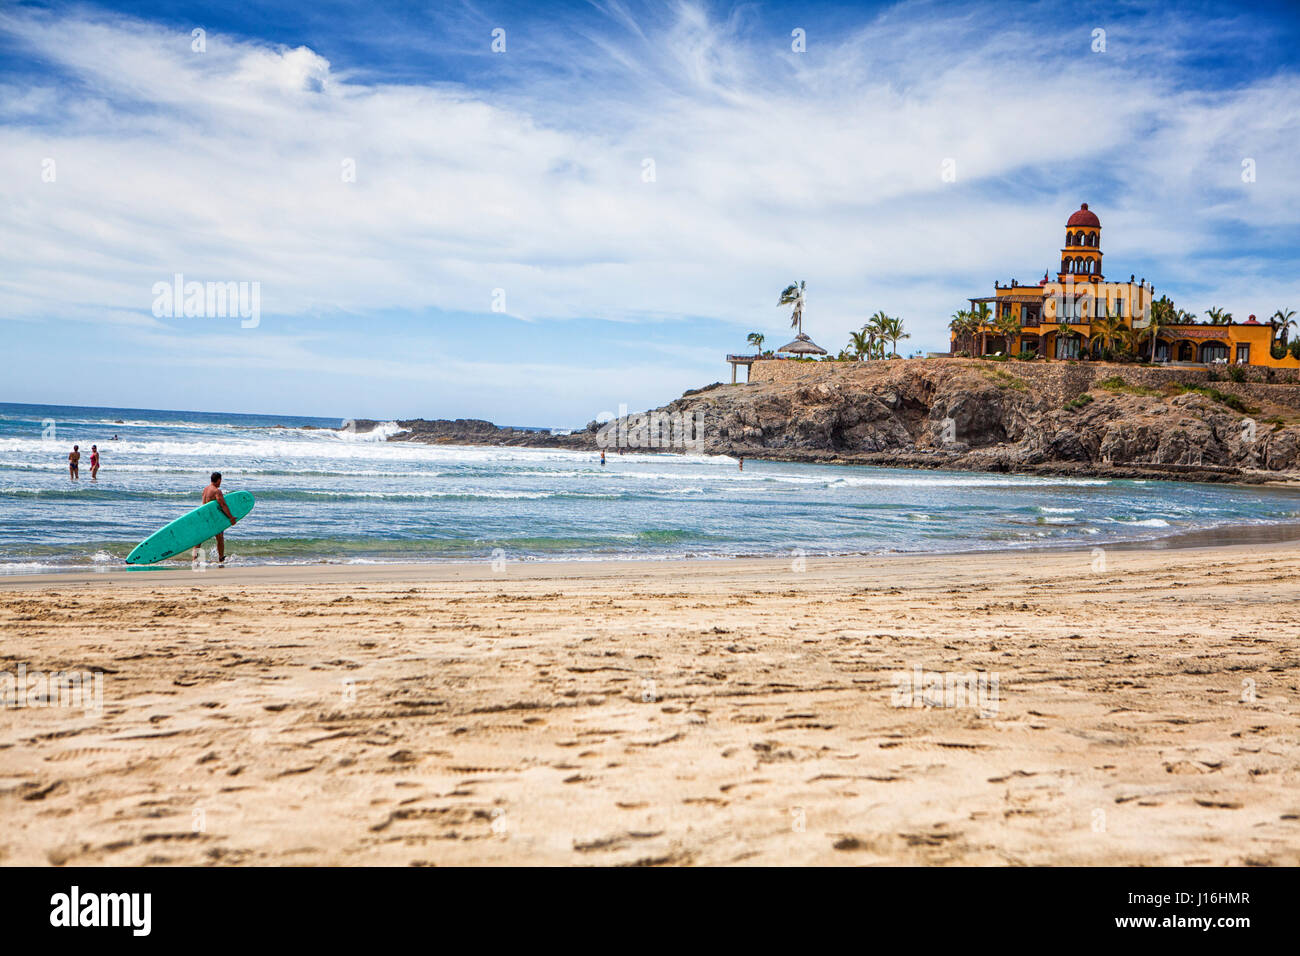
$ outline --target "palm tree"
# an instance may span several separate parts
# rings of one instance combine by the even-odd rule
[[[747,342],[755,348],[757,352],[761,354],[763,342],[765,341],[765,337],[763,334],[756,332],[750,332],[747,337]]]
[[[1149,311],[1152,319],[1158,319],[1161,325],[1176,324],[1178,320],[1184,313],[1176,309],[1173,302],[1166,295],[1162,295],[1160,299],[1151,303]]]
[[[986,350],[987,337],[992,319],[992,313],[987,303],[980,302],[971,313],[972,318],[979,333],[979,348],[978,353],[981,357]]]
[[[1012,349],[1012,342],[1020,330],[1020,323],[1018,317],[1010,311],[1009,306],[993,322],[994,329],[1004,337],[1006,353],[1010,356]]]
[[[793,306],[791,327],[797,327],[799,334],[802,334],[802,313],[805,302],[805,283],[801,280],[797,285],[792,284],[782,291],[778,303],[779,308],[788,305]]]
[[[887,340],[891,343],[893,357],[897,357],[897,341],[904,339],[909,339],[911,335],[903,331],[903,323],[900,317],[885,317],[882,327],[882,339]]]
[[[1230,324],[1232,320],[1231,314],[1218,307],[1212,307],[1205,312],[1212,325],[1221,325]]]
[[[1138,331],[1133,329],[1127,325],[1123,324],[1121,319],[1121,325],[1116,337],[1117,351],[1125,356],[1131,352],[1136,359],[1140,340]]]
[[[1122,338],[1126,327],[1118,316],[1110,315],[1095,319],[1091,324],[1094,331],[1089,339],[1089,344],[1094,346],[1099,345],[1104,352],[1112,351],[1114,342]]]
[[[1288,342],[1290,330],[1296,326],[1294,310],[1286,310],[1278,309],[1268,322],[1274,328],[1274,336],[1280,339],[1280,344],[1285,347]]]
[[[1068,321],[1063,319],[1056,325],[1057,341],[1068,340],[1073,331],[1071,326]]]
[[[879,311],[870,317],[864,325],[862,330],[867,334],[868,338],[870,355],[874,358],[882,358],[883,354],[887,323],[889,318],[883,311]]]
[[[849,350],[858,361],[862,360],[871,353],[873,343],[871,337],[865,329],[850,333]]]
[[[1143,339],[1149,337],[1151,341],[1150,360],[1154,364],[1156,357],[1157,338],[1160,331],[1164,326],[1163,317],[1158,315],[1153,311],[1147,326],[1141,330],[1134,330],[1135,339],[1138,343]]]
[[[958,351],[972,352],[974,347],[973,320],[969,310],[959,310],[952,315],[949,327],[958,346]],[[969,348],[962,349],[967,344]]]

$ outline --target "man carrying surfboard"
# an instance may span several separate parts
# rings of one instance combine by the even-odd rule
[[[210,477],[210,483],[204,490],[202,496],[202,504],[206,504],[212,501],[216,501],[219,509],[229,521],[231,526],[235,525],[237,520],[230,511],[220,488],[222,477],[219,472],[213,472]],[[224,533],[217,533],[216,538],[219,563],[224,564]],[[196,558],[202,545],[196,545],[193,552]]]
[[[251,512],[255,503],[253,496],[249,491],[241,490],[225,494],[221,489],[221,473],[212,473],[210,484],[203,491],[202,504],[156,531],[138,545],[127,555],[126,563],[130,565],[145,565],[157,563],[177,555],[188,549],[192,549],[197,565],[201,547],[213,537],[217,538],[219,557],[224,567],[224,532]]]

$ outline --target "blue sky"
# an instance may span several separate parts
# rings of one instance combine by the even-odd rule
[[[902,317],[912,335],[905,350],[945,348],[947,317],[997,280],[1034,281],[1055,264],[1067,217],[1084,200],[1100,215],[1107,277],[1144,276],[1189,311],[1225,306],[1240,319],[1300,306],[1300,19],[1293,4],[762,4],[248,3],[9,4],[0,8],[0,306],[7,348],[0,400],[375,417],[485,417],[502,423],[576,425],[619,407],[648,408],[728,375],[722,356],[759,330],[773,346],[792,335],[775,297],[789,281],[807,280],[806,332],[833,351],[877,309]],[[178,273],[197,281],[259,283],[262,315],[255,329],[230,318],[156,316],[153,285]],[[493,30],[504,30],[505,52],[493,52]],[[805,31],[806,50],[792,50],[794,29]]]

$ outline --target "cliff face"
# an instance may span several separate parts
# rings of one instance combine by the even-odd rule
[[[1293,384],[1205,383],[1205,371],[1114,366],[1074,366],[950,360],[899,360],[867,363],[783,363],[791,374],[780,380],[714,386],[686,396],[651,414],[688,417],[703,423],[703,441],[688,450],[772,458],[1003,471],[1104,474],[1208,480],[1269,480],[1300,467],[1300,406]],[[631,416],[630,434],[636,435],[637,416]]]

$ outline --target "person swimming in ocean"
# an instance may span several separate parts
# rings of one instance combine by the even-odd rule
[[[79,445],[75,445],[68,458],[70,475],[71,480],[79,480],[79,462],[80,458]]]
[[[237,520],[230,511],[220,488],[222,477],[221,473],[215,472],[210,475],[210,483],[202,492],[202,504],[206,504],[212,501],[216,501],[220,510],[230,522],[232,527],[236,524]],[[216,536],[219,564],[224,564],[224,533],[218,533]],[[195,545],[192,554],[193,558],[198,560],[202,545]]]
[[[97,449],[97,445],[92,445],[90,462],[92,474],[92,480],[97,480],[97,473],[100,467],[100,456]]]

